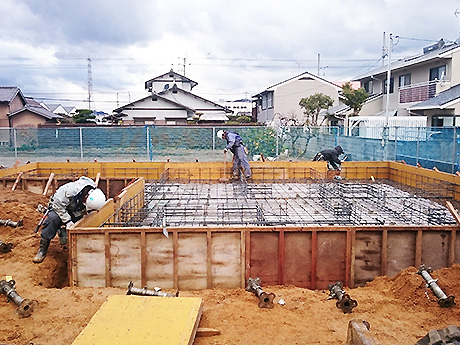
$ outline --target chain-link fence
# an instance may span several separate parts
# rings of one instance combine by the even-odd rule
[[[257,126],[237,127],[198,127],[147,126],[143,127],[72,127],[33,129],[25,128],[0,128],[0,165],[7,167],[12,166],[18,159],[22,162],[51,161],[162,161],[169,160],[173,162],[188,161],[219,161],[224,159],[222,151],[226,143],[215,135],[221,129],[239,132],[249,151],[249,160],[257,160],[262,154],[266,160],[311,160],[318,151],[339,145],[343,147],[348,160],[361,161],[403,160],[407,163],[413,165],[419,164],[427,168],[435,167],[442,171],[453,173],[459,170],[460,140],[460,127],[419,127],[415,128],[401,127],[380,128],[376,127],[358,127],[351,130],[340,127],[292,127],[274,128]]]

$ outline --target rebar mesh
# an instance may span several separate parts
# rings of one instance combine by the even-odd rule
[[[311,180],[307,183],[302,182],[266,183],[249,183],[243,179],[230,183],[180,183],[168,180],[169,173],[167,170],[158,181],[146,184],[144,191],[121,207],[103,226],[175,227],[188,226],[226,226],[230,225],[249,226],[297,226],[320,225],[440,225],[455,224],[455,220],[447,208],[440,202],[447,197],[443,194],[436,196],[432,193],[421,196],[419,188],[400,188],[391,181],[382,181],[371,183],[367,181],[351,181]]]

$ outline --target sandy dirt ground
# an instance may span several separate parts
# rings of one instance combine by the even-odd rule
[[[327,300],[330,291],[316,291],[290,286],[263,286],[263,291],[276,294],[274,309],[258,308],[256,295],[241,289],[214,289],[198,291],[180,291],[180,296],[202,297],[204,301],[203,312],[199,326],[218,329],[222,334],[210,337],[196,337],[194,345],[223,345],[246,344],[256,345],[277,344],[344,344],[347,336],[348,322],[353,318],[365,320],[370,324],[370,333],[380,345],[413,344],[433,329],[441,329],[451,325],[460,326],[460,306],[441,308],[431,290],[426,288],[425,282],[414,267],[409,267],[394,277],[378,277],[364,287],[344,290],[359,303],[352,313],[346,314],[336,307],[336,300]],[[47,204],[47,198],[29,192],[0,189],[0,219],[23,220],[24,226],[15,228],[0,225],[0,240],[15,245],[10,253],[0,254],[0,279],[11,275],[16,282],[16,289],[21,297],[38,301],[38,305],[29,318],[21,318],[15,313],[16,305],[7,302],[6,296],[0,295],[0,344],[35,345],[71,344],[109,295],[126,294],[126,289],[106,288],[69,288],[67,280],[67,249],[61,246],[57,238],[53,240],[47,257],[43,263],[35,264],[31,261],[37,250],[40,235],[32,233],[42,214],[36,211],[37,204]],[[460,297],[460,264],[449,268],[435,270],[432,275],[446,294]],[[283,306],[278,303],[281,298],[287,303]]]

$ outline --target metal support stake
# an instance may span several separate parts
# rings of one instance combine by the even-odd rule
[[[81,161],[83,161],[83,142],[82,133],[82,129],[80,126],[79,130],[80,142],[80,149]]]
[[[13,247],[13,244],[11,243],[5,243],[0,240],[0,253],[7,253],[11,251]]]
[[[23,221],[21,220],[20,220],[17,222],[11,221],[10,219],[6,220],[0,219],[0,225],[13,227],[14,228],[19,227],[23,225]]]
[[[17,151],[17,133],[15,128],[14,127],[13,132],[14,146],[15,158],[16,160],[18,156]]]
[[[337,308],[341,309],[344,313],[351,313],[353,308],[357,306],[357,301],[352,299],[351,298],[343,289],[343,285],[342,282],[336,282],[338,283],[328,285],[328,289],[330,290],[330,295],[327,299],[332,299],[334,298],[338,300],[336,303]]]
[[[13,280],[5,281],[7,280],[0,280],[0,292],[5,295],[8,299],[18,306],[16,312],[20,317],[24,318],[30,316],[32,312],[38,304],[38,302],[34,300],[24,299],[15,291],[15,281]]]
[[[133,282],[131,281],[128,286],[127,295],[133,295],[150,296],[171,297],[178,297],[179,293],[178,289],[175,294],[174,294],[162,292],[160,291],[161,289],[160,288],[156,288],[153,290],[149,290],[145,287],[141,289],[133,287]]]
[[[447,296],[437,284],[438,279],[433,279],[430,274],[432,271],[431,267],[426,267],[423,263],[419,269],[417,273],[423,277],[427,283],[427,287],[430,287],[433,292],[438,299],[438,304],[442,307],[451,307],[455,305],[454,296],[452,295]]]
[[[254,278],[249,278],[247,284],[246,291],[253,292],[259,299],[258,307],[263,308],[273,308],[274,306],[273,302],[275,295],[274,293],[270,293],[268,294],[262,290],[261,285],[260,287],[261,282],[260,278],[252,279]]]

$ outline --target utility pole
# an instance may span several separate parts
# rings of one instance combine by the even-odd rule
[[[320,53],[318,53],[317,64],[317,76],[321,75],[320,74]]]
[[[88,85],[88,107],[90,111],[91,109],[91,104],[93,91],[92,78],[92,71],[91,60],[89,56],[87,60],[88,64],[87,66],[88,68],[88,72],[87,70],[88,76],[88,81],[87,79]]]
[[[185,56],[186,57],[182,58],[183,61],[181,65],[182,65],[183,69],[183,74],[185,77],[186,73],[187,57]],[[191,65],[190,63],[187,65]],[[180,56],[179,59],[181,59]]]
[[[386,50],[386,39],[385,35],[386,36],[385,32],[383,32],[383,36],[382,51],[382,68],[385,64]]]
[[[393,37],[391,33],[389,34],[388,49],[388,67],[387,71],[386,90],[386,104],[385,119],[385,123],[383,131],[383,138],[384,160],[386,161],[388,159],[388,155],[389,131],[389,105],[390,101],[389,96],[390,98],[391,76],[391,54],[393,42]]]

